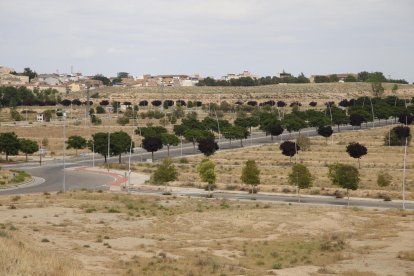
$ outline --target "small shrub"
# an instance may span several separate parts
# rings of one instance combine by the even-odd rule
[[[21,197],[17,195],[18,196],[13,196],[11,200],[14,202],[15,202],[21,199]]]
[[[98,211],[94,208],[89,208],[84,211],[87,213],[92,213]]]
[[[117,209],[112,207],[108,209],[108,213],[119,213],[121,212]]]
[[[383,199],[385,201],[391,201],[391,196],[385,193],[379,193],[378,196],[379,199]]]
[[[390,185],[392,180],[392,177],[389,173],[385,172],[384,172],[380,171],[377,177],[377,185],[380,187],[386,187]]]
[[[344,198],[344,193],[342,191],[336,190],[333,195],[337,198],[340,199],[340,198]]]
[[[402,260],[414,261],[414,251],[401,251],[399,252],[397,257]]]
[[[179,159],[179,163],[184,164],[188,164],[189,162],[190,161],[186,158],[184,157]]]
[[[272,269],[279,270],[277,269],[282,269],[282,264],[280,263],[275,263],[274,265],[273,263]]]
[[[51,242],[46,238],[44,238],[40,241],[44,243]]]

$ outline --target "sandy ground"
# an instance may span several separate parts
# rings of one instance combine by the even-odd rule
[[[229,275],[317,275],[321,274],[358,275],[414,275],[414,259],[398,258],[401,252],[414,252],[414,213],[401,211],[351,208],[341,208],[233,202],[217,200],[132,196],[84,192],[73,192],[65,195],[51,195],[25,196],[17,200],[10,197],[0,197],[0,224],[2,231],[7,233],[8,238],[0,237],[0,241],[10,239],[17,241],[30,248],[36,248],[42,252],[48,252],[56,256],[66,256],[71,262],[80,264],[75,272],[90,274],[119,275],[184,275],[191,272],[195,275],[219,275],[223,273]],[[17,209],[9,209],[12,204]]]

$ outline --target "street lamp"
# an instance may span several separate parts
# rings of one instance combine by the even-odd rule
[[[110,134],[108,131],[108,142],[107,157],[108,155],[107,160],[107,169],[109,173],[109,166],[110,150]]]
[[[220,151],[220,138],[221,134],[220,131],[220,127],[218,118],[216,110],[213,111],[215,111],[215,115],[217,123],[218,129],[218,145]]]
[[[66,147],[66,113],[64,112],[62,112],[63,122],[64,120],[63,129],[63,138],[64,136],[63,145],[63,182],[62,184],[63,188],[62,189],[64,193],[66,190],[66,171],[65,173],[66,165],[66,151],[65,153]]]

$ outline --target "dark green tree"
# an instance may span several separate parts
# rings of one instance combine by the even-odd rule
[[[198,141],[198,148],[200,152],[201,152],[207,157],[212,155],[219,149],[218,145],[213,138],[206,138]]]
[[[174,134],[165,133],[161,133],[161,138],[163,145],[167,147],[167,154],[169,158],[169,151],[171,146],[177,146],[180,142],[180,141],[179,137]]]
[[[333,130],[331,126],[320,126],[317,131],[319,136],[325,137],[326,141],[326,145],[327,143],[327,139],[333,134]]]
[[[158,151],[158,150],[162,149],[163,146],[162,139],[159,137],[154,136],[156,137],[148,136],[150,137],[145,137],[142,142],[142,146],[146,151],[151,152],[152,156],[152,162],[154,162],[154,152]]]
[[[107,163],[108,151],[108,133],[100,132],[92,135],[92,140],[87,143],[87,145],[90,150],[95,152],[103,156],[105,160],[105,163]]]
[[[107,86],[112,85],[112,84],[109,78],[106,77],[100,74],[96,75],[91,79],[96,80],[102,81],[103,85]]]
[[[0,152],[3,152],[6,156],[6,161],[10,160],[8,159],[9,155],[17,155],[19,151],[20,147],[19,139],[18,139],[17,135],[13,132],[8,132],[4,133],[0,133]]]
[[[76,135],[68,137],[67,144],[67,149],[75,149],[75,154],[77,157],[77,152],[79,149],[83,149],[86,148],[87,144],[87,140],[81,136]]]
[[[115,156],[116,155],[118,155],[119,159],[119,163],[123,162],[122,161],[122,153],[124,153],[133,152],[134,144],[130,135],[125,132],[121,131],[119,131],[110,134],[110,146],[111,154]]]
[[[283,155],[291,157],[289,158],[290,162],[291,162],[291,158],[298,153],[300,149],[299,145],[298,145],[294,142],[288,141],[286,141],[281,144],[280,144],[279,148],[282,152]]]
[[[39,147],[36,141],[35,141],[28,139],[21,138],[20,140],[19,138],[20,150],[20,151],[24,153],[26,157],[26,163],[28,160],[28,154],[32,154],[38,151],[39,149]]]
[[[360,158],[368,153],[367,149],[364,145],[360,144],[357,142],[352,142],[354,143],[349,143],[347,147],[346,146],[346,151],[351,157],[356,158],[358,159],[359,169],[360,167]]]

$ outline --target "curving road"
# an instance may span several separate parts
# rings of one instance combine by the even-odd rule
[[[45,182],[36,186],[18,188],[11,190],[0,190],[0,195],[22,194],[60,191],[63,187],[63,159],[45,162],[41,167],[36,163],[29,163],[5,166],[2,167],[19,169],[27,171],[32,175],[39,177],[44,178]],[[109,189],[109,184],[113,179],[110,176],[93,173],[70,171],[66,170],[66,189],[77,189],[81,188],[98,189]],[[269,144],[296,138],[299,133],[286,133],[274,138],[274,141],[263,133],[254,133],[253,136],[242,141],[245,147]],[[170,148],[170,157],[186,156],[200,153],[195,151],[191,143],[187,143]],[[70,168],[82,166],[92,166],[93,162],[92,154],[86,156],[66,159],[66,168]],[[313,199],[303,198],[302,202],[306,203],[340,205],[346,205],[343,200],[334,199],[328,197]],[[351,204],[357,206],[380,207],[396,207],[397,203],[365,201],[359,202],[353,200]],[[151,158],[151,154],[138,147],[131,156],[131,162],[146,162],[146,160]],[[297,200],[287,196],[282,196],[256,195],[255,198],[261,200],[294,202]],[[225,139],[221,139],[219,143],[220,150],[228,150],[240,148],[240,141],[232,141],[231,143]],[[242,199],[247,195],[239,194],[223,193],[215,195],[225,198]],[[312,136],[317,136],[316,128],[308,128],[301,131],[301,135]],[[155,159],[159,160],[167,156],[167,150],[163,149],[155,153]],[[394,118],[386,121],[375,122],[375,127],[390,125],[394,123]],[[340,128],[340,132],[356,131],[361,129],[345,125]],[[102,165],[105,159],[95,156],[95,165]],[[110,163],[114,163],[118,162],[118,157],[116,156],[108,159]],[[362,126],[362,129],[372,128],[372,123]],[[128,162],[129,156],[127,155],[122,157],[122,162]],[[414,210],[414,206],[410,203],[406,207]],[[202,193],[192,195],[195,196],[202,196]],[[337,127],[333,128],[337,133]]]

